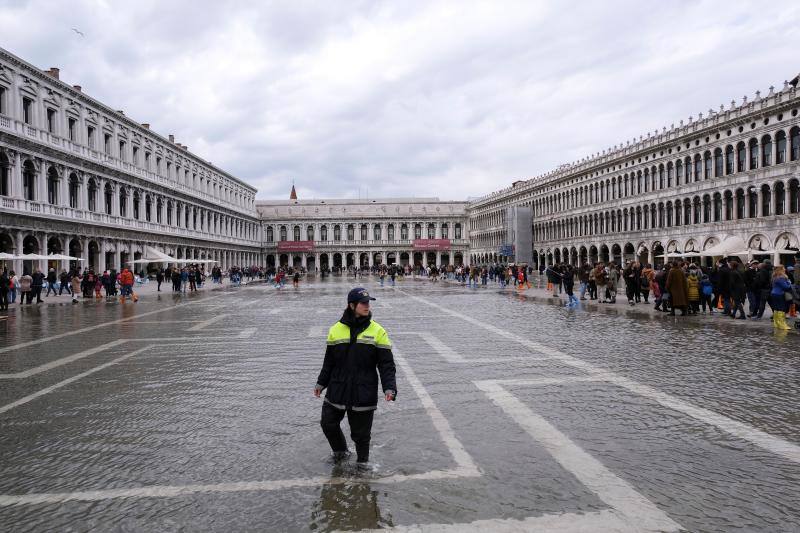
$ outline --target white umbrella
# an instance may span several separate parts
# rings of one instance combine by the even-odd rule
[[[11,260],[16,258],[18,256],[16,256],[12,254],[4,253],[0,253],[0,260]]]
[[[66,255],[62,254],[49,254],[46,259],[53,260],[68,260],[73,261],[71,260],[80,261],[84,261],[84,259],[76,257]]]
[[[29,260],[44,260],[48,259],[48,257],[43,255],[35,254],[24,254],[21,256],[15,256],[16,259]]]

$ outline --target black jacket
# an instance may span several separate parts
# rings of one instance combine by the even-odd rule
[[[328,343],[322,369],[317,380],[317,389],[327,389],[325,400],[330,404],[339,408],[351,408],[355,410],[371,410],[377,407],[379,374],[384,393],[391,391],[397,393],[395,374],[396,370],[388,337],[380,325],[371,321],[371,315],[360,319],[348,308],[338,323],[331,328],[328,337]]]

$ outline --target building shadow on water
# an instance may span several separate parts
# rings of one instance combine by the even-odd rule
[[[334,473],[332,481],[321,486],[319,500],[312,506],[309,528],[314,531],[326,531],[373,529],[393,527],[391,516],[382,516],[378,501],[379,497],[378,491],[373,489],[367,480],[359,479],[353,475],[339,471]],[[342,477],[351,478],[343,481]]]

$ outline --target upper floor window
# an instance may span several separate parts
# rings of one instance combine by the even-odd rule
[[[395,228],[393,224],[389,224],[387,228],[387,238],[390,242],[395,240]]]
[[[314,239],[314,227],[309,225],[307,228],[307,240],[309,241],[313,241]]]
[[[47,122],[47,128],[49,133],[54,134],[56,133],[56,111],[48,107],[46,114]]]
[[[72,209],[77,209],[79,204],[79,196],[80,186],[78,178],[75,174],[71,174],[69,178],[69,204]]]
[[[281,226],[280,229],[280,241],[286,241],[287,239],[287,230],[286,226]]]
[[[448,224],[444,223],[441,228],[441,232],[443,240],[444,239],[448,239],[449,237]]]
[[[0,114],[7,114],[6,107],[6,97],[7,91],[5,87],[0,86]]]
[[[267,229],[266,234],[266,238],[267,242],[273,242],[274,240],[274,231],[272,227],[273,226],[268,226]]]
[[[0,152],[0,196],[10,196],[10,163],[5,153]]]
[[[112,137],[111,134],[106,133],[104,136],[104,150],[106,154],[110,155],[111,153],[111,141]]]
[[[401,240],[408,240],[409,236],[408,230],[408,226],[406,224],[402,224],[401,227]]]
[[[764,136],[762,139],[762,166],[768,166],[772,164],[772,139],[768,136]]]
[[[27,125],[32,125],[33,119],[33,100],[27,97],[23,97],[22,102],[23,120]]]
[[[422,235],[422,228],[420,224],[415,224],[414,229],[414,238],[417,239],[421,239]]]
[[[354,239],[354,226],[352,225],[348,225],[347,228],[347,240],[349,241],[353,241]]]
[[[36,171],[34,165],[30,161],[26,161],[23,166],[23,197],[27,200],[31,201],[35,200],[36,184]]]
[[[434,239],[435,237],[435,225],[431,223],[429,223],[427,229],[427,233],[428,239]]]
[[[460,223],[456,223],[454,229],[454,238],[457,239],[461,239],[462,237],[462,228]]]
[[[360,238],[362,241],[366,241],[368,236],[368,229],[366,224],[362,224],[360,228]]]
[[[126,160],[126,156],[125,152],[126,144],[124,141],[120,141],[119,144],[119,159],[124,160]]]
[[[59,177],[57,171],[52,167],[48,170],[47,185],[48,203],[52,205],[57,205],[59,200],[58,197],[59,181]]]
[[[106,183],[104,190],[104,196],[105,212],[108,216],[112,214],[113,198],[113,189],[110,183]]]
[[[380,225],[379,224],[375,224],[373,230],[373,236],[374,240],[378,241],[382,239],[382,229]]]
[[[77,123],[76,119],[72,118],[68,118],[68,137],[70,141],[76,141],[76,127]]]
[[[95,147],[95,128],[91,126],[87,126],[87,144],[89,148],[94,149]]]
[[[293,240],[296,241],[300,241],[300,227],[298,226],[294,226],[293,231]]]
[[[145,152],[144,167],[145,169],[149,171],[150,169],[151,154],[149,152]]]
[[[327,241],[328,239],[328,230],[326,225],[322,225],[320,229],[320,240],[323,241]]]
[[[334,241],[338,242],[339,241],[341,240],[341,229],[340,225],[335,225],[334,228]]]
[[[97,189],[96,183],[94,179],[90,179],[88,182],[87,191],[87,206],[88,210],[93,212],[96,211]]]
[[[776,136],[776,164],[781,164],[786,162],[786,152],[787,142],[786,135],[784,131],[779,131]]]
[[[134,146],[132,149],[132,163],[135,165],[139,164],[138,163],[138,158],[139,148]]]

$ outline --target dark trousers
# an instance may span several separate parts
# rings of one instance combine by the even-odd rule
[[[41,298],[42,286],[32,286],[31,293],[31,297],[29,301],[33,299],[35,296],[37,304],[42,302]]]
[[[0,309],[5,310],[9,309],[8,308],[9,303],[8,298],[8,290],[0,290]]]
[[[60,286],[58,294],[59,296],[65,291],[69,294],[71,294],[71,289],[69,283],[70,282],[62,282]]]
[[[712,299],[712,295],[701,294],[701,299],[702,309],[704,313],[706,311],[706,307],[708,307],[709,312],[712,312],[714,308],[713,306]]]
[[[758,313],[757,317],[762,318],[766,306],[769,302],[771,308],[773,303],[770,301],[770,297],[771,289],[761,289],[759,299]]]
[[[57,292],[55,287],[55,283],[52,283],[48,282],[48,288],[46,293],[46,297],[50,297],[49,296],[51,292],[52,291],[54,295],[57,295]]]
[[[752,291],[747,291],[747,297],[749,305],[749,313],[751,317],[757,315],[759,306],[759,298],[760,292]]]
[[[345,437],[341,429],[340,424],[346,413],[351,431],[351,437],[356,446],[357,458],[358,462],[365,462],[369,460],[369,450],[374,410],[364,411],[340,410],[325,402],[323,404],[320,424],[333,452],[346,452],[348,448]]]

